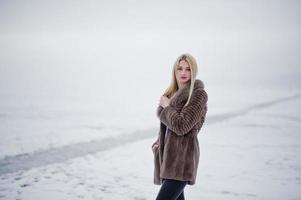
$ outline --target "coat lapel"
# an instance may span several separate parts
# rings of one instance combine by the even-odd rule
[[[190,83],[189,83],[184,87],[180,89],[176,92],[174,97],[171,99],[170,104],[172,106],[176,108],[181,109],[185,104],[188,99],[189,95]],[[196,79],[194,83],[194,90],[199,89],[204,89],[204,85],[203,83],[200,79]]]

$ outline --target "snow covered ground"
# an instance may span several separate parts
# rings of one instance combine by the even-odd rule
[[[196,184],[185,188],[186,199],[236,200],[246,199],[279,200],[294,200],[301,199],[301,195],[299,191],[301,184],[301,161],[300,157],[301,149],[301,116],[300,112],[301,96],[296,90],[295,92],[279,93],[275,92],[252,101],[250,97],[245,99],[250,99],[249,105],[237,102],[236,109],[232,109],[236,103],[227,102],[231,108],[226,112],[218,113],[213,107],[209,107],[208,118],[199,135],[199,139],[201,147],[201,159]],[[153,157],[150,146],[156,137],[157,132],[147,133],[142,131],[129,134],[119,134],[108,147],[98,149],[83,143],[69,143],[69,148],[53,148],[66,157],[62,160],[54,156],[56,152],[46,148],[40,155],[41,151],[37,149],[31,153],[19,156],[13,155],[1,159],[0,182],[0,199],[113,199],[154,199],[160,187],[152,184],[153,167]],[[21,162],[28,169],[22,169],[22,164],[10,172],[5,169],[13,166],[15,161]],[[83,155],[72,154],[72,152],[79,152],[84,146]],[[104,145],[99,137],[95,144]],[[217,102],[212,91],[212,102]],[[146,135],[134,138],[136,134]],[[37,166],[29,163],[40,162]],[[128,136],[133,139],[124,140]],[[40,160],[42,154],[45,160]]]

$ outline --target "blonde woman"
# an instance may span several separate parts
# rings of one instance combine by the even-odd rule
[[[176,60],[173,67],[171,83],[159,100],[159,105],[157,109],[157,116],[160,120],[160,129],[158,139],[152,145],[152,150],[154,154],[154,184],[161,185],[156,200],[184,200],[184,189],[186,185],[193,185],[195,184],[199,160],[199,144],[197,136],[205,120],[207,109],[207,103],[208,97],[204,88],[204,84],[200,79],[196,79],[198,69],[196,61],[190,54],[181,54]]]

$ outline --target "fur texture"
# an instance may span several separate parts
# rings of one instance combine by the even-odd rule
[[[197,136],[206,118],[208,96],[204,88],[204,83],[200,80],[196,78],[193,91],[189,104],[185,107],[183,107],[187,100],[188,99],[190,83],[178,90],[171,100],[169,106],[165,107],[158,106],[156,115],[160,120],[160,129],[158,139],[152,144],[158,144],[159,146],[154,153],[154,184],[158,185],[162,185],[162,178],[188,181],[189,186],[195,184],[200,153],[199,150],[199,144]],[[168,129],[167,135],[164,141],[167,126]]]

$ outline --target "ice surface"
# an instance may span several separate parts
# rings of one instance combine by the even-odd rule
[[[263,106],[253,105],[254,109],[240,115],[221,120],[212,121],[209,114],[208,122],[201,130],[199,136],[201,151],[201,156],[196,185],[185,187],[185,194],[187,199],[210,199],[214,200],[225,199],[264,199],[268,200],[297,199],[301,198],[299,191],[301,183],[301,162],[300,158],[301,148],[300,124],[301,119],[299,107],[301,100],[301,96],[290,96],[274,103]],[[66,161],[44,165],[27,170],[22,170],[11,173],[1,173],[0,196],[5,199],[58,199],[154,199],[160,187],[153,185],[153,159],[150,146],[155,139],[155,135],[147,139],[143,139],[124,144],[111,149],[107,149],[66,160]]]

